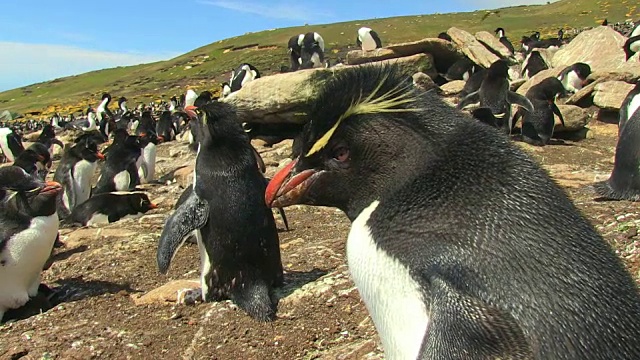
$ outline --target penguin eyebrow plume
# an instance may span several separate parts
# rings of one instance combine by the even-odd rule
[[[417,98],[410,89],[410,85],[405,85],[399,84],[389,91],[377,97],[376,96],[378,92],[382,87],[387,79],[388,75],[385,75],[374,89],[366,98],[362,99],[362,92],[357,101],[352,101],[352,103],[338,119],[334,125],[321,137],[317,140],[304,157],[308,157],[319,151],[325,147],[342,121],[354,115],[385,113],[412,112],[417,112],[423,110],[420,108],[397,108],[402,105],[415,102]]]

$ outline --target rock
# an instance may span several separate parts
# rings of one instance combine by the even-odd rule
[[[349,66],[330,68],[310,69],[262,77],[246,84],[238,91],[221,100],[236,105],[238,109],[238,120],[243,122],[264,123],[295,123],[304,124],[308,120],[305,112],[308,108],[308,104],[316,95],[321,83],[335,73],[349,67]],[[411,56],[388,60],[375,62],[370,66],[381,66],[392,63],[396,63],[410,73],[421,72],[428,73],[434,71],[433,56],[425,54],[417,54]],[[312,75],[319,75],[314,84],[310,82]]]
[[[137,306],[151,304],[175,304],[177,301],[178,291],[185,289],[196,289],[200,288],[200,281],[196,279],[192,280],[177,280],[171,281],[157,288],[152,290],[141,296],[137,294],[132,294],[131,296],[134,302]]]
[[[89,227],[87,228],[80,228],[65,235],[60,235],[60,240],[69,248],[74,248],[87,242],[88,239],[97,239],[103,237],[134,237],[137,233],[133,231],[119,228],[111,228]]]
[[[555,122],[554,133],[571,132],[580,130],[585,127],[589,120],[589,112],[586,110],[574,105],[558,105],[558,107],[563,116],[565,126],[561,124],[559,117],[555,116]]]
[[[193,173],[195,166],[193,165],[189,165],[175,171],[174,174],[174,178],[177,183],[182,187],[185,188],[192,184],[193,180]]]
[[[580,33],[567,45],[557,51],[552,60],[552,66],[563,68],[578,62],[584,62],[591,66],[592,71],[613,70],[623,67],[625,63],[625,56],[623,46],[626,40],[624,36],[607,26],[599,26],[592,29]]]
[[[453,27],[446,31],[447,33],[452,39],[455,44],[459,46],[463,53],[470,59],[477,64],[487,68],[493,63],[499,59],[499,57],[490,51],[471,34],[455,27]]]
[[[508,48],[504,45],[492,34],[486,31],[480,31],[475,34],[475,38],[487,48],[488,50],[506,60],[512,58],[512,55]]]
[[[437,88],[438,87],[432,79],[431,77],[424,73],[420,72],[413,74],[413,81],[416,87],[426,91]]]
[[[446,83],[439,87],[442,91],[443,95],[447,96],[454,95],[460,93],[463,89],[466,82],[463,80],[455,80]]]
[[[601,81],[597,80],[593,82],[584,87],[580,90],[568,98],[565,103],[569,105],[574,105],[592,94],[594,90],[596,85]]]
[[[347,65],[358,65],[362,64],[395,59],[411,56],[420,55],[427,55],[431,64],[427,67],[422,67],[421,71],[426,73],[434,79],[438,74],[433,63],[433,57],[431,54],[422,52],[404,55],[402,52],[398,52],[390,49],[383,48],[381,49],[377,49],[373,51],[365,52],[364,53],[360,50],[356,50],[350,51],[347,55]]]
[[[619,110],[624,99],[634,86],[625,82],[619,81],[608,81],[604,82],[601,82],[596,85],[594,91],[594,104],[602,109],[613,110]]]
[[[427,53],[432,55],[437,68],[441,70],[438,71],[444,72],[449,65],[462,58],[462,53],[453,43],[439,38],[426,38],[421,40],[412,42],[389,45],[385,48],[393,51],[400,56],[408,56],[420,53]]]
[[[38,138],[40,135],[42,131],[40,130],[41,131],[36,131],[29,134],[23,136],[23,141],[26,142],[35,142]],[[26,146],[25,147],[26,149]]]
[[[631,67],[629,63],[624,65],[614,71],[595,71],[590,74],[589,78],[598,81],[623,81],[629,83],[635,83],[640,77],[640,66],[636,65]]]
[[[510,82],[510,90],[515,92],[518,89],[525,83],[526,83],[527,79],[522,79],[522,78]]]
[[[550,77],[555,77],[559,75],[563,69],[561,68],[553,68],[551,69],[547,69],[540,72],[528,80],[518,88],[516,92],[521,95],[525,95],[528,90],[533,86],[539,83],[543,80]]]

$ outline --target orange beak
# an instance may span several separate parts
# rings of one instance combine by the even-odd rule
[[[184,109],[185,113],[192,119],[198,118],[197,117],[197,115],[195,111],[197,108],[196,106],[190,105],[191,106],[186,106]]]
[[[150,209],[157,209],[158,207],[158,205],[153,203],[150,204]]]
[[[104,160],[105,158],[105,157],[102,153],[98,151],[96,154],[96,156],[99,158],[97,159]]]

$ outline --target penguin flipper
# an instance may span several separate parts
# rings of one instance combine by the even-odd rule
[[[431,312],[428,329],[423,340],[419,358],[432,359],[453,358],[468,358],[470,354],[474,354],[474,358],[482,359],[497,358],[522,359],[530,359],[534,357],[530,344],[526,340],[522,329],[514,317],[510,314],[489,304],[482,300],[469,294],[460,292],[441,278],[437,278],[432,281],[431,292],[431,301],[429,305]]]
[[[555,103],[552,104],[552,109],[553,113],[557,115],[559,118],[563,126],[565,126],[565,123],[562,114],[559,109]]]
[[[190,195],[181,205],[167,220],[159,240],[157,252],[157,262],[159,270],[163,275],[167,273],[170,263],[176,251],[186,240],[186,236],[196,229],[203,227],[208,222],[209,210],[209,206],[207,202],[202,200],[192,191]]]
[[[516,93],[512,91],[508,91],[507,96],[507,100],[509,104],[514,104],[519,106],[530,112],[534,112],[534,107],[530,100],[528,99],[524,96]]]
[[[466,106],[473,103],[479,102],[479,91],[475,91],[465,96],[460,102],[457,106],[457,109],[462,109]]]
[[[256,159],[257,164],[262,174],[264,174],[266,171],[266,166],[262,158],[256,149],[252,146],[251,147],[251,148]]]

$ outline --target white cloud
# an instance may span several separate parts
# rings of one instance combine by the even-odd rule
[[[145,63],[168,59],[178,55],[177,53],[151,54],[123,53],[90,50],[72,46],[45,44],[34,44],[14,42],[0,42],[0,91],[1,91],[66,76],[74,75],[94,70]]]
[[[199,0],[198,3],[207,5],[211,5],[230,10],[258,15],[269,18],[285,19],[303,21],[307,21],[316,20],[320,17],[331,17],[332,13],[323,12],[316,9],[310,9],[308,5],[301,4],[293,2],[289,3],[275,3],[261,4],[256,2],[238,1],[229,1],[225,0],[215,1]]]

